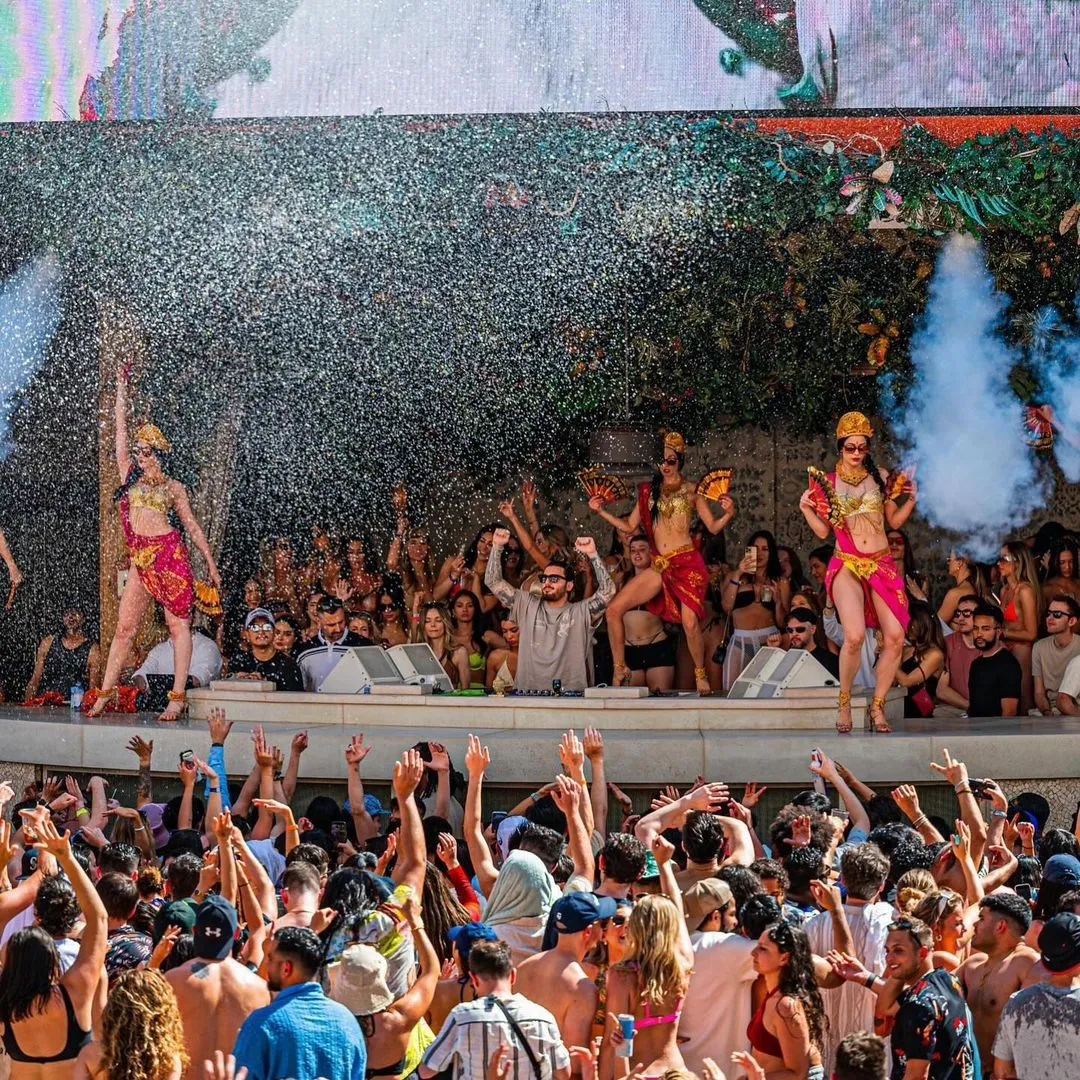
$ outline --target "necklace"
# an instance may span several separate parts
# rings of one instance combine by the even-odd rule
[[[857,486],[870,475],[866,469],[860,467],[851,472],[845,471],[842,461],[838,461],[836,467],[836,475],[838,479],[847,484],[853,486]]]

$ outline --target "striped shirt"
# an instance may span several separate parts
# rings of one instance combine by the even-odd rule
[[[453,1065],[454,1080],[471,1080],[485,1075],[488,1062],[501,1043],[511,1049],[511,1065],[508,1075],[509,1080],[534,1080],[535,1074],[524,1048],[504,1015],[490,996],[456,1005],[448,1015],[435,1042],[429,1047],[422,1064],[437,1073]],[[500,999],[526,1037],[541,1066],[541,1080],[549,1080],[558,1070],[569,1068],[570,1056],[562,1042],[556,1021],[550,1012],[518,993]]]

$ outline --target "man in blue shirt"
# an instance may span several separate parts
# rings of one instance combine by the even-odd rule
[[[246,1066],[248,1080],[281,1080],[290,1076],[302,1080],[365,1080],[366,1048],[358,1022],[345,1007],[327,998],[316,980],[324,950],[319,939],[309,928],[285,927],[277,931],[269,945],[267,955],[267,980],[270,990],[278,992],[273,1003],[252,1013],[240,1029],[234,1049],[237,1071]]]

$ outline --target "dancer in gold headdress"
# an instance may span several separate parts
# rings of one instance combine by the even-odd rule
[[[916,490],[913,478],[900,474],[890,476],[875,466],[869,453],[873,431],[869,419],[859,412],[849,412],[842,416],[835,431],[840,458],[832,474],[809,468],[810,483],[800,500],[800,509],[813,532],[824,541],[832,530],[837,544],[826,573],[826,591],[838,614],[845,634],[840,656],[840,686],[836,726],[839,734],[852,731],[850,697],[867,627],[880,628],[884,642],[875,669],[875,690],[864,721],[867,731],[886,732],[891,730],[884,713],[885,695],[893,683],[900,660],[909,615],[906,589],[888,549],[885,527],[900,529],[914,510]],[[902,507],[895,500],[905,496]]]
[[[162,605],[173,648],[175,681],[168,695],[168,704],[159,719],[176,720],[186,708],[186,687],[192,650],[190,621],[195,598],[194,581],[188,550],[179,531],[171,526],[168,515],[173,510],[194,546],[203,554],[213,586],[220,589],[220,578],[204,534],[192,512],[185,488],[163,471],[161,458],[171,451],[171,445],[157,426],[146,422],[134,434],[134,462],[128,445],[126,370],[118,370],[115,412],[115,441],[117,465],[123,482],[115,494],[132,569],[123,593],[101,691],[90,713],[98,716],[117,696],[116,683],[147,605],[154,599]]]
[[[642,605],[668,623],[681,624],[686,634],[688,648],[693,661],[696,686],[699,693],[707,694],[710,690],[705,663],[704,635],[701,623],[705,613],[704,601],[709,579],[705,562],[690,533],[695,512],[712,534],[718,533],[735,517],[735,506],[728,494],[721,495],[717,501],[725,513],[715,517],[705,496],[697,493],[694,483],[682,475],[687,442],[677,431],[664,434],[662,453],[653,479],[638,486],[636,504],[629,517],[623,520],[607,512],[599,495],[590,500],[589,507],[616,528],[631,534],[642,528],[653,550],[652,568],[634,576],[608,605],[606,616],[614,666],[614,684],[629,685],[631,674],[625,662],[625,633],[622,618],[627,611]]]

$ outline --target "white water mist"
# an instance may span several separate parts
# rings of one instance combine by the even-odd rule
[[[1065,477],[1071,483],[1080,483],[1080,332],[1064,328],[1052,307],[1039,313],[1039,330],[1029,355],[1029,362],[1038,375],[1042,400],[1052,406],[1059,429],[1055,434],[1054,453]],[[1080,315],[1080,293],[1075,302],[1078,317]]]
[[[58,262],[46,253],[25,262],[0,285],[0,459],[6,457],[12,449],[8,436],[11,414],[19,395],[43,364],[48,346],[61,318],[61,273]]]
[[[910,351],[916,378],[903,404],[889,407],[888,417],[907,459],[917,460],[918,508],[929,523],[957,534],[960,548],[979,560],[993,560],[1002,540],[1027,521],[1046,502],[1047,486],[1022,435],[1020,406],[1008,384],[1009,374],[1019,357],[999,333],[1009,298],[996,291],[979,243],[967,235],[952,235],[944,244],[930,285],[928,301]]]

